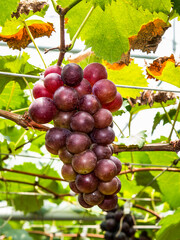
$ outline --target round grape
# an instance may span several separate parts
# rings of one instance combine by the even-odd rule
[[[82,68],[78,65],[74,63],[71,63],[67,64],[67,65],[63,67],[61,74],[62,81],[68,86],[75,86],[79,85],[83,78],[83,72]]]
[[[29,108],[29,115],[31,119],[37,123],[43,124],[48,123],[53,119],[57,112],[57,109],[52,99],[45,97],[42,97],[35,99],[35,101],[31,103],[30,107]]]

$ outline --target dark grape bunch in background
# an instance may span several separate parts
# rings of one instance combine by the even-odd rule
[[[131,213],[125,214],[122,207],[116,206],[117,207],[107,212],[106,216],[105,214],[105,219],[100,225],[101,230],[104,232],[104,239],[107,240],[152,240],[148,235],[147,231],[145,231],[145,230],[140,233],[138,238],[135,237],[135,233],[137,232],[134,227],[135,223],[135,219],[133,215]]]
[[[102,231],[104,231],[104,238],[107,240],[132,240],[136,239],[134,237],[136,231],[133,227],[135,224],[134,217],[130,214],[124,214],[124,212],[122,208],[117,207],[107,213],[105,217],[105,220],[101,223],[100,228],[101,226]]]
[[[70,189],[78,194],[78,201],[81,206],[85,208],[90,208],[97,204],[103,211],[108,211],[114,208],[117,204],[118,199],[117,194],[121,188],[121,182],[117,176],[121,170],[121,163],[118,158],[113,156],[113,148],[111,144],[114,140],[115,134],[112,128],[112,112],[116,111],[121,107],[123,100],[121,96],[117,91],[115,84],[107,79],[107,72],[104,66],[99,63],[93,63],[88,65],[84,70],[78,65],[74,63],[70,63],[62,68],[58,66],[51,66],[46,69],[44,74],[44,78],[35,83],[33,90],[34,101],[29,108],[29,116],[36,122],[41,124],[50,123],[53,119],[54,127],[48,130],[45,137],[45,145],[48,151],[53,154],[58,155],[63,164],[61,174],[64,179],[69,182]]]

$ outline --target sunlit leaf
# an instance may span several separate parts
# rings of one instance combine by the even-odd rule
[[[13,18],[13,20],[9,22],[7,22],[7,24],[4,29],[3,28],[0,34],[0,40],[7,42],[8,46],[11,48],[21,50],[22,48],[26,48],[28,44],[32,42],[32,41],[25,27],[25,26],[24,22],[18,19]],[[52,32],[53,30],[54,32],[53,24],[49,23],[46,23],[40,20],[27,20],[26,23],[34,39],[40,37],[46,36],[50,37]],[[13,27],[13,28],[11,27],[12,25]]]
[[[142,86],[146,87],[148,85],[147,80],[143,74],[142,68],[141,68],[136,64],[132,61],[127,67],[125,64],[116,65],[112,65],[115,67],[116,66],[115,70],[110,69],[113,67],[106,65],[108,74],[108,79],[112,81],[116,84],[119,85],[138,86]],[[134,98],[140,95],[141,90],[136,89],[132,89],[117,87],[118,92],[125,98],[130,97]]]
[[[161,220],[159,220],[161,221],[157,224],[162,227],[160,228],[162,229],[158,230],[157,235],[156,233],[157,240],[170,240],[168,239],[175,240],[179,240],[180,232],[180,209],[178,209],[178,210],[174,212],[174,214],[167,216]]]
[[[85,40],[86,47],[92,47],[92,49],[98,57],[101,57],[111,63],[116,62],[120,60],[123,53],[127,53],[130,49],[129,41],[129,37],[137,35],[141,28],[141,26],[153,21],[156,19],[159,19],[165,22],[167,21],[167,15],[162,12],[157,13],[155,12],[152,13],[147,9],[144,10],[142,7],[137,8],[129,2],[125,1],[112,1],[111,5],[107,5],[104,12],[100,7],[96,7],[86,23],[86,27],[81,31],[80,36],[82,40]],[[68,18],[68,23],[66,26],[71,38],[73,37],[80,25],[82,21],[85,17],[89,11],[91,7],[91,2],[86,3],[85,1],[81,1],[80,3],[68,12],[67,16]],[[64,3],[62,0],[60,3]],[[151,35],[151,32],[148,33]],[[169,1],[165,1],[169,3]]]
[[[4,24],[6,20],[11,18],[11,15],[13,11],[16,11],[16,9],[20,0],[9,0],[3,1],[4,0],[0,1],[0,7],[1,11],[0,24],[1,26],[4,25]]]
[[[180,67],[176,63],[173,55],[169,56],[171,57],[165,57],[154,60],[152,64],[150,64],[150,66],[146,68],[149,78],[154,78],[169,83],[178,87],[180,87]]]

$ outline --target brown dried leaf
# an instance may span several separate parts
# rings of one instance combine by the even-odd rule
[[[20,29],[18,33],[11,35],[4,35],[0,34],[0,41],[2,40],[7,43],[10,48],[21,50],[21,48],[26,48],[28,44],[32,42],[25,28],[25,27],[21,29]],[[34,38],[34,39],[39,37],[46,36],[50,37],[50,36],[53,30],[54,32],[53,24],[51,23],[35,23],[29,26],[28,26]]]
[[[43,9],[45,5],[48,5],[46,1],[34,0],[21,0],[18,6],[17,11],[18,12],[13,12],[11,16],[12,16],[12,18],[14,17],[19,18],[22,13],[23,15],[23,13],[27,15],[28,15],[30,11],[33,11],[34,13],[39,11],[40,13],[41,9]]]
[[[155,102],[160,103],[164,102],[165,104],[168,100],[172,100],[176,98],[176,95],[174,93],[170,92],[158,91],[160,92],[154,93],[154,91],[147,90],[142,92],[140,97],[135,98],[137,99],[130,98],[128,99],[130,104],[132,107],[137,104],[138,104],[138,106],[146,105],[148,104],[151,108],[154,103]]]
[[[149,71],[146,70],[146,73],[149,79],[154,78],[153,75],[158,76],[160,76],[162,74],[163,70],[165,67],[168,61],[170,61],[174,63],[175,63],[175,59],[173,54],[169,57],[165,57],[167,56],[159,58],[153,61],[153,63],[148,67],[147,68]],[[150,71],[152,74],[152,75],[148,72]]]
[[[144,52],[150,53],[151,51],[155,52],[159,43],[161,42],[161,38],[164,33],[170,26],[171,25],[167,25],[164,21],[160,19],[159,19],[154,20],[154,21],[142,26],[138,34],[129,38],[130,48],[134,50],[135,49],[140,49]]]

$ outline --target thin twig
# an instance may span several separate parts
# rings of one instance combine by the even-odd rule
[[[138,208],[145,211],[150,213],[155,216],[159,219],[161,219],[160,215],[154,211],[150,209],[149,209],[137,204],[133,204],[133,207]]]
[[[172,129],[171,129],[168,139],[168,141],[169,143],[172,135],[173,129],[175,130],[174,127],[175,127],[175,123],[176,123],[180,108],[180,100],[176,111],[176,112],[173,124],[172,125]],[[179,134],[176,133],[178,137],[179,139]]]
[[[180,169],[175,168],[171,168],[157,167],[151,167],[147,168],[133,168],[128,170],[122,171],[118,174],[121,175],[129,173],[141,172],[148,171],[162,171],[166,170],[170,172],[180,172]]]

